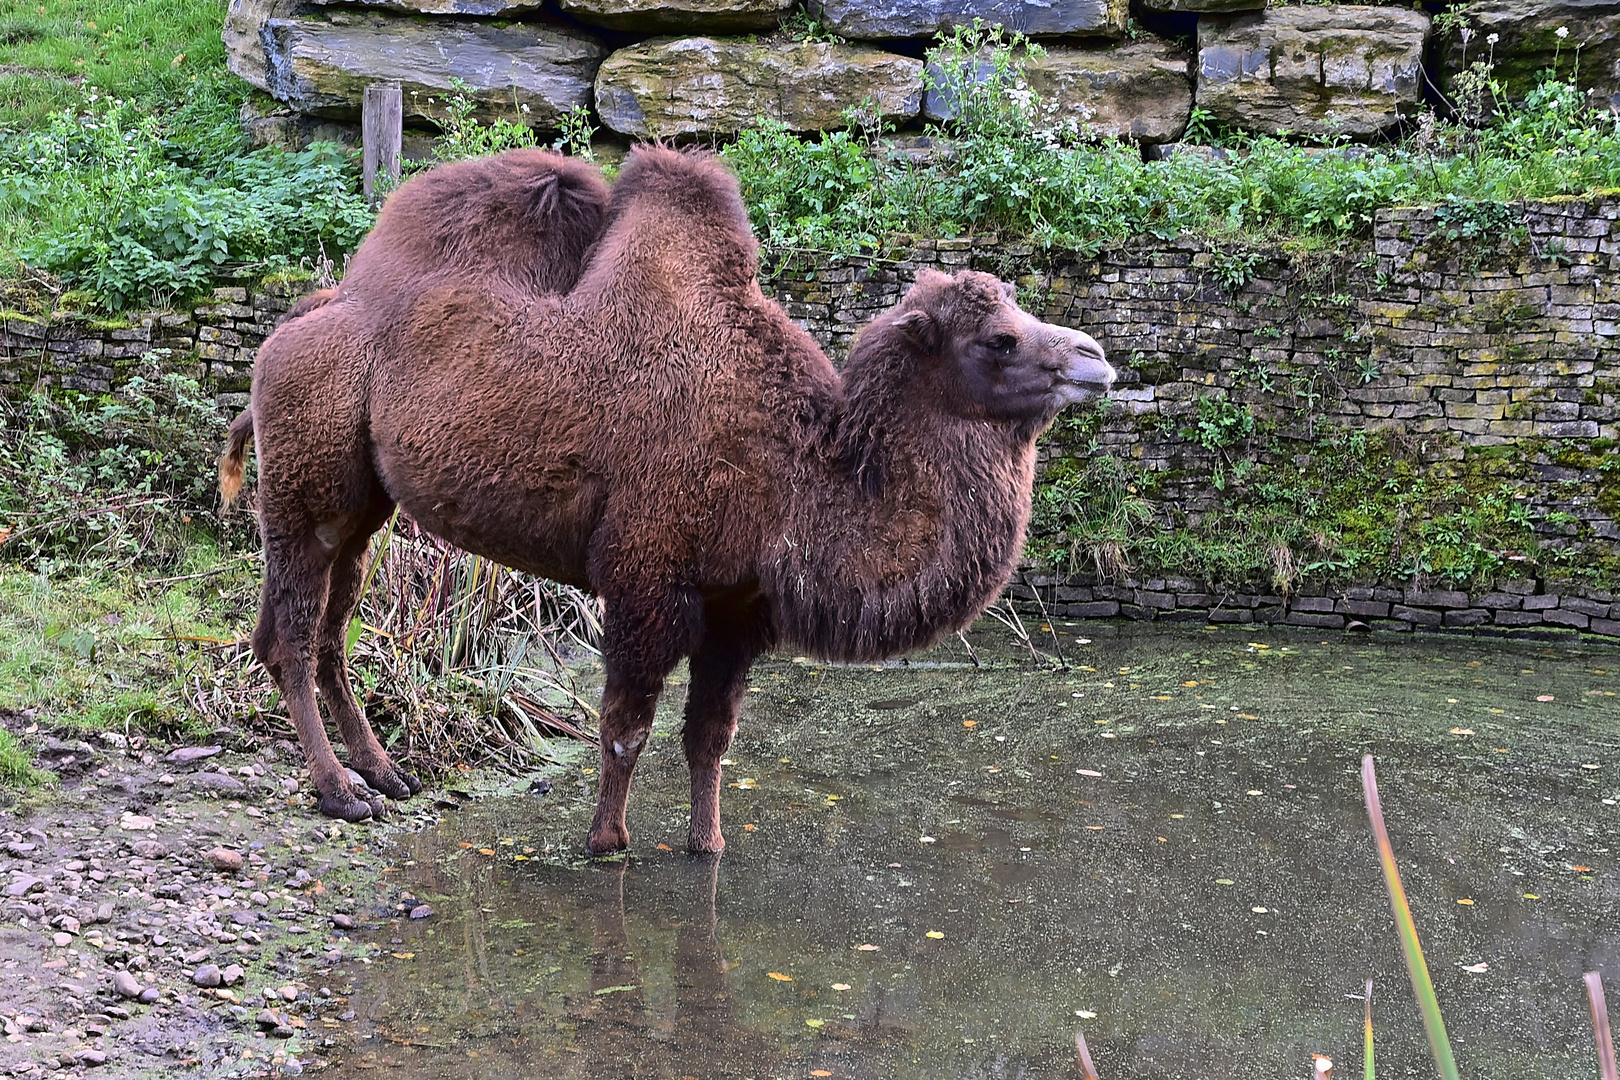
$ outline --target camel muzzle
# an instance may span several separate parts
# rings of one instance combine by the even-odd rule
[[[1099,343],[1088,334],[1072,330],[1067,332],[1069,354],[1062,369],[1063,395],[1068,403],[1076,402],[1107,393],[1117,378],[1116,370],[1107,362],[1105,352]]]

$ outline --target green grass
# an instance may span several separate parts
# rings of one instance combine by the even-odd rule
[[[256,584],[257,563],[221,552],[206,536],[198,534],[184,566],[162,577],[95,567],[83,573],[44,573],[0,562],[0,709],[34,709],[42,727],[83,732],[111,730],[168,736],[206,733],[213,725],[200,719],[188,700],[188,679],[214,669],[200,661],[214,642],[230,642],[247,622]],[[0,740],[0,785],[14,777],[6,742]]]
[[[205,97],[241,103],[246,87],[224,77],[224,51],[220,37],[226,5],[219,0],[0,0],[0,109],[0,130],[21,131],[41,126],[52,113],[80,106],[93,88],[135,100],[145,107],[167,111]]]

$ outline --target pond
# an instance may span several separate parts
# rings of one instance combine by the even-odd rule
[[[1580,975],[1599,968],[1620,997],[1620,653],[1612,646],[1305,635],[1282,631],[1059,626],[1068,670],[1038,668],[991,628],[976,631],[980,668],[955,640],[910,664],[838,668],[784,655],[756,666],[721,805],[729,848],[720,860],[685,854],[686,776],[677,733],[682,686],[672,686],[631,800],[631,856],[592,864],[576,855],[591,814],[591,759],[579,754],[551,771],[546,795],[518,783],[471,799],[422,835],[401,837],[395,869],[369,909],[380,959],[346,967],[358,1035],[338,1074],[484,1078],[528,1076],[701,1078],[1076,1077],[1075,1032],[1083,1031],[1102,1077],[1308,1077],[1317,1052],[1337,1061],[1337,1076],[1361,1075],[1362,987],[1371,977],[1379,1077],[1433,1076],[1364,809],[1358,773],[1362,753],[1376,755],[1385,813],[1463,1076],[1594,1078],[1598,1070]],[[389,917],[420,900],[437,912],[422,921]]]

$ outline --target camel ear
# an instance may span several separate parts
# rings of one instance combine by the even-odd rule
[[[559,177],[555,174],[547,174],[536,181],[531,192],[532,207],[537,216],[546,216],[555,212],[559,199]]]
[[[894,327],[916,346],[926,351],[936,351],[939,345],[940,334],[937,320],[927,311],[913,309],[899,316],[894,323]]]

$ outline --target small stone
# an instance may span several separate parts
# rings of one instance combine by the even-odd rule
[[[96,1049],[88,1049],[77,1053],[76,1058],[77,1063],[90,1067],[100,1066],[106,1063],[108,1057],[104,1051]]]
[[[246,786],[241,780],[222,772],[205,772],[194,774],[189,781],[189,787],[194,790],[207,791],[222,794],[239,794],[247,791]]]
[[[129,1019],[132,1015],[129,1010],[121,1006],[107,1006],[106,1012],[109,1017],[116,1019],[125,1020]]]
[[[113,979],[114,990],[122,997],[127,998],[138,998],[141,994],[143,988],[132,974],[126,970],[115,972]]]
[[[36,850],[37,846],[33,843],[11,842],[6,845],[5,850],[10,854],[19,858],[24,858]]]
[[[160,841],[147,839],[136,842],[132,848],[135,854],[143,859],[158,860],[165,858],[169,853],[168,847]]]
[[[290,1003],[295,1002],[298,998],[298,989],[294,986],[289,984],[282,987],[277,991],[282,1000]]]
[[[181,765],[190,764],[223,752],[223,746],[210,746],[206,747],[187,747],[176,749],[166,756],[165,760],[170,763]]]
[[[412,908],[409,913],[409,918],[414,920],[428,918],[434,914],[434,909],[428,904],[421,904]]]
[[[40,878],[25,874],[16,874],[8,886],[6,892],[7,897],[20,898],[35,892],[42,891],[45,887],[45,882]]]
[[[253,904],[260,906],[264,906],[268,905],[269,901],[268,895],[261,891],[256,891],[250,894],[250,899]]]
[[[232,964],[227,966],[222,970],[221,975],[223,981],[226,986],[233,986],[242,981],[246,972],[240,965]]]
[[[192,982],[199,987],[212,988],[220,986],[223,980],[221,969],[215,964],[203,964],[193,973]]]
[[[243,856],[236,851],[223,847],[216,847],[206,853],[206,857],[215,870],[233,873],[240,871],[244,864]]]
[[[53,942],[58,947],[65,947],[71,944],[73,940],[73,935],[63,932],[58,932],[53,935]]]
[[[106,923],[111,921],[115,913],[115,905],[111,902],[104,902],[97,907],[95,915],[94,921],[98,923]]]
[[[158,988],[154,987],[143,988],[138,997],[139,1001],[145,1004],[152,1004],[157,1002],[161,998],[161,993]]]
[[[155,819],[145,816],[126,812],[120,819],[119,828],[125,831],[138,832],[148,831],[156,827]]]
[[[282,1074],[288,1076],[300,1076],[303,1072],[303,1067],[301,1063],[295,1059],[289,1059],[280,1066]]]
[[[332,925],[336,928],[346,930],[354,930],[356,925],[354,920],[350,915],[342,913],[336,913],[331,916]]]
[[[250,926],[258,922],[260,917],[258,913],[247,909],[243,909],[230,912],[228,921],[239,926]]]
[[[289,1024],[281,1024],[272,1029],[269,1033],[271,1037],[282,1039],[290,1039],[296,1035],[296,1030]]]

